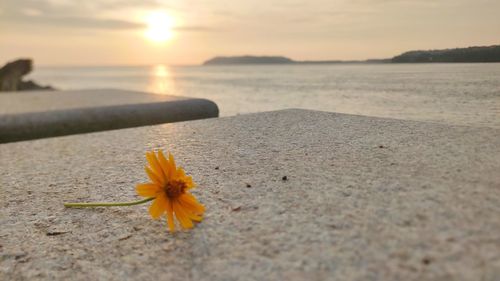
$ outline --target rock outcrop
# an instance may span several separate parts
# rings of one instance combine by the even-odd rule
[[[24,76],[32,71],[32,59],[19,59],[8,63],[0,69],[0,91],[14,91],[37,90],[55,90],[49,86],[42,86],[38,84],[31,80],[24,81],[22,80],[23,76]]]

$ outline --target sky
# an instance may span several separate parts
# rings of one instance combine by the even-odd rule
[[[150,65],[155,64],[186,65],[199,64],[216,55],[282,55],[297,60],[350,60],[391,57],[408,50],[449,48],[500,44],[500,1],[496,0],[296,0],[271,1],[239,0],[207,0],[203,1],[183,0],[97,0],[87,1],[65,0],[0,0],[0,64],[21,57],[33,58],[36,65]],[[154,29],[168,32],[168,40],[156,40],[148,35]],[[151,24],[152,15],[161,15],[164,19]]]

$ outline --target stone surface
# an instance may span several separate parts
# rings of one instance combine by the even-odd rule
[[[0,143],[80,133],[115,129],[172,122],[218,117],[218,109],[216,104],[208,100],[149,94],[140,92],[106,89],[101,90],[81,90],[48,92],[10,93],[0,95]]]
[[[500,129],[454,126],[299,110],[288,110],[275,112],[144,127],[0,145],[0,280],[56,279],[61,280],[417,280],[498,280],[500,270]],[[193,192],[207,208],[205,220],[191,231],[168,234],[165,219],[151,220],[145,206],[87,209],[65,209],[61,203],[68,201],[124,201],[137,199],[133,185],[146,181],[144,151],[159,148],[172,151],[180,163],[200,186]]]

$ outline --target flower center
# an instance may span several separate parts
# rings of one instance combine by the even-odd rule
[[[175,198],[179,197],[182,193],[183,195],[185,188],[186,190],[186,185],[184,182],[180,181],[170,181],[165,185],[164,189],[168,197],[172,199]]]

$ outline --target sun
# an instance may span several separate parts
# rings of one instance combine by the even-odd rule
[[[173,18],[168,14],[164,12],[158,11],[150,13],[147,17],[147,28],[145,34],[147,38],[154,42],[163,42],[167,41],[172,38],[173,34]]]

